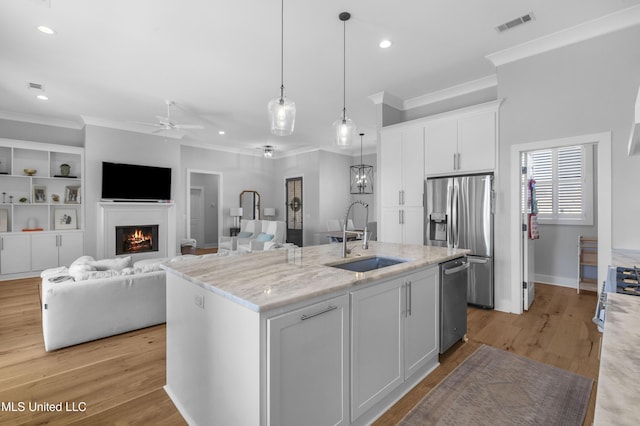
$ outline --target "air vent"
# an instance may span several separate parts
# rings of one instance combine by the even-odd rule
[[[513,28],[531,21],[535,20],[535,17],[532,12],[527,14],[507,22],[496,27],[496,30],[500,33],[509,30]]]
[[[29,81],[28,86],[31,89],[37,90],[44,91],[44,88],[42,84],[41,84],[30,82]]]

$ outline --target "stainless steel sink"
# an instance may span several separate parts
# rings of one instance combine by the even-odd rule
[[[377,256],[368,258],[350,260],[352,261],[326,265],[333,267],[356,272],[365,272],[374,270],[406,262],[409,260],[407,259]]]

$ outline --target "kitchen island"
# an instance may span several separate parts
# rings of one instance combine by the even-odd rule
[[[438,365],[438,263],[466,255],[465,250],[371,242],[367,251],[354,242],[347,245],[353,250],[347,259],[340,258],[341,245],[333,244],[271,251],[235,256],[193,258],[164,265],[167,275],[167,393],[189,424],[274,425],[301,424],[338,425],[367,424],[376,418]],[[365,272],[355,272],[331,266],[342,263],[381,255],[404,262]]]

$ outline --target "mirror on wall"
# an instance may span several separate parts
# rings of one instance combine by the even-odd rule
[[[239,204],[242,209],[243,214],[241,219],[247,219],[251,220],[256,219],[261,219],[261,202],[260,195],[257,191],[249,190],[243,190],[240,194]]]

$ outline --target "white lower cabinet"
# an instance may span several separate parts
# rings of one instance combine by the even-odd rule
[[[268,376],[269,411],[268,416],[270,425],[324,425],[340,425],[349,424],[347,399],[349,370],[348,345],[349,321],[349,299],[348,294],[272,318],[267,320],[269,378]]]
[[[83,232],[66,232],[63,233],[32,234],[31,255],[31,269],[34,271],[39,271],[60,266],[69,266],[74,260],[83,255]]]
[[[0,274],[13,274],[31,272],[31,259],[29,255],[31,247],[31,239],[29,234],[8,234],[0,237]]]
[[[404,371],[405,377],[409,377],[432,359],[438,356],[439,328],[439,316],[437,306],[439,306],[439,271],[438,266],[413,274],[406,278],[406,288],[408,292],[407,301],[409,308],[405,316],[404,323]]]
[[[351,293],[352,311],[351,363],[352,369],[351,417],[352,422],[385,397],[427,363],[438,358],[438,267],[434,266],[425,270],[360,290]]]
[[[404,281],[400,278],[351,293],[352,305],[352,337],[351,341],[352,361],[351,420],[353,421],[383,398],[404,380],[402,368],[402,332],[401,323],[404,307]]]

